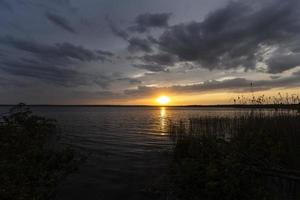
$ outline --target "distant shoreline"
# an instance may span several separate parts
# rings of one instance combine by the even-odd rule
[[[27,106],[32,107],[188,107],[209,108],[255,108],[260,109],[264,108],[269,109],[276,109],[280,108],[287,109],[298,109],[300,108],[300,104],[266,104],[262,105],[246,104],[245,105],[239,104],[230,104],[210,105],[163,105],[165,106],[159,105],[69,105],[41,104],[31,104],[33,105],[28,104]],[[15,106],[17,105],[11,104],[0,104],[0,107],[10,107]]]

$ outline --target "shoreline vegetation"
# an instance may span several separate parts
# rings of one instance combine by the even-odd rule
[[[50,119],[34,115],[27,106],[22,103],[17,106],[11,108],[9,112],[0,116],[0,181],[0,199],[7,200],[11,199],[18,200],[46,200],[54,198],[56,187],[64,177],[76,171],[80,163],[84,161],[84,156],[76,152],[69,146],[63,145],[59,143],[60,134],[55,121]]]
[[[174,140],[174,148],[171,154],[172,158],[169,168],[169,172],[166,179],[154,190],[161,191],[163,199],[190,200],[199,199],[216,200],[220,199],[225,200],[251,199],[266,200],[290,200],[300,199],[300,114],[295,110],[290,111],[282,110],[276,110],[271,113],[266,113],[254,110],[246,114],[239,114],[228,117],[221,116],[209,117],[201,117],[191,118],[186,121],[170,121],[168,128],[169,136]]]

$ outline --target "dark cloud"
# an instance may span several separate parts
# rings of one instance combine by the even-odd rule
[[[286,70],[291,69],[295,67],[300,66],[300,53],[292,53],[294,54],[284,55],[280,55],[274,56],[270,59],[267,62],[267,63],[269,67],[268,72],[273,73],[280,73]]]
[[[168,26],[168,21],[171,15],[170,13],[158,13],[154,14],[146,13],[144,14],[138,15],[135,20],[135,25],[128,28],[132,31],[134,31],[142,33],[146,32],[149,28],[163,28]]]
[[[287,0],[283,1],[279,0],[267,1],[234,1],[230,3],[225,7],[209,14],[202,22],[193,22],[175,25],[171,27],[160,36],[159,42],[160,50],[176,56],[182,61],[198,62],[204,68],[211,69],[227,69],[239,67],[243,67],[246,69],[254,69],[258,63],[263,61],[263,54],[269,47],[280,48],[286,48],[291,51],[300,47],[300,45],[295,47],[295,43],[299,44],[300,28],[300,8],[298,0]],[[280,67],[273,62],[269,67],[268,72],[279,72],[295,66],[295,62],[288,64],[284,67]],[[292,45],[294,49],[289,49]]]
[[[147,38],[131,37],[130,36],[125,30],[123,30],[115,25],[110,18],[106,17],[106,19],[113,34],[122,39],[128,42],[128,45],[127,50],[132,53],[139,52],[148,52],[146,53],[152,52],[152,46],[154,43],[154,38],[150,37]]]
[[[125,31],[116,26],[114,22],[108,17],[105,18],[112,32],[115,36],[119,37],[124,40],[128,40],[129,36],[129,34]]]
[[[140,84],[143,82],[139,80],[134,78],[124,77],[120,77],[122,78],[116,78],[115,81],[125,81],[132,85]]]
[[[102,88],[106,88],[110,86],[114,82],[121,81],[125,81],[131,84],[137,84],[141,83],[139,80],[122,76],[111,74],[113,75],[105,75],[97,73],[91,74],[68,68],[68,66],[63,67],[46,62],[28,59],[12,60],[6,60],[0,62],[0,70],[7,73],[11,75],[39,80],[45,83],[52,84],[60,86],[69,87],[74,87],[92,85],[96,85]]]
[[[4,0],[0,0],[0,11],[1,9],[1,8],[5,10],[7,10],[11,12],[13,12],[13,8],[10,3],[7,2],[9,1]]]
[[[133,37],[128,40],[129,44],[128,49],[130,52],[138,52],[140,51],[150,53],[148,52],[152,52],[152,43],[147,39],[135,37]]]
[[[70,22],[65,18],[57,14],[52,13],[48,12],[46,12],[45,15],[49,21],[56,25],[57,26],[71,33],[75,34],[76,32],[74,28],[72,27]]]
[[[147,63],[150,63],[160,65],[166,65],[170,66],[174,64],[176,61],[176,57],[173,56],[173,55],[165,53],[160,53],[162,54],[156,54],[148,55],[150,54],[145,55],[139,59],[141,59],[141,60]]]
[[[32,41],[20,39],[12,37],[7,36],[7,37],[0,38],[0,43],[9,45],[19,50],[20,50],[32,53],[35,56],[41,59],[48,60],[49,62],[53,61],[70,62],[75,59],[75,60],[84,62],[93,61],[99,60],[104,61],[108,59],[107,57],[111,57],[113,55],[111,52],[99,50],[90,50],[85,48],[81,46],[77,46],[69,43],[59,43],[52,45],[40,44]]]
[[[166,67],[161,65],[153,64],[135,64],[132,66],[139,69],[143,69],[149,71],[155,72],[159,72],[166,71]]]
[[[18,76],[29,77],[41,80],[45,82],[49,82],[53,84],[65,86],[72,86],[85,85],[86,83],[85,77],[84,79],[81,74],[73,70],[67,69],[62,69],[55,66],[50,65],[46,63],[40,63],[36,61],[32,61],[28,60],[27,61],[22,60],[21,62],[19,61],[5,61],[1,63],[0,69],[5,72],[14,75]]]
[[[109,76],[97,73],[93,74],[84,73],[74,69],[74,65],[81,64],[85,62],[98,61],[108,61],[114,54],[108,51],[98,50],[90,50],[83,47],[74,45],[69,43],[54,44],[54,45],[41,44],[31,41],[9,37],[0,38],[0,44],[9,46],[19,50],[12,59],[9,55],[0,61],[0,68],[2,71],[15,76],[29,77],[30,78],[37,79],[44,82],[57,85],[72,87],[83,85],[97,85],[103,88],[108,87],[112,81],[117,81],[113,76]]]
[[[114,53],[110,52],[111,51],[97,50],[97,53],[101,54],[99,55],[107,56],[111,57],[114,56]]]

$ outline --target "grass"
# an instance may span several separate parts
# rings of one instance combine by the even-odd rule
[[[8,200],[12,199],[17,200],[41,200],[52,199],[55,195],[55,190],[57,185],[62,178],[76,170],[83,157],[76,155],[74,151],[70,148],[59,144],[59,133],[55,121],[34,115],[25,105],[21,104],[11,109],[10,112],[0,118],[0,181],[0,199],[4,200]]]
[[[212,200],[222,199],[226,200],[243,199],[299,199],[299,193],[300,167],[300,117],[296,111],[278,111],[271,113],[266,113],[257,111],[242,115],[242,114],[229,117],[204,117],[192,118],[187,121],[170,122],[169,127],[169,134],[174,139],[175,145],[171,164],[168,179],[164,185],[167,191],[167,199],[203,199]]]

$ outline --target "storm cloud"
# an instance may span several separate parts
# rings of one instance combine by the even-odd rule
[[[58,43],[53,45],[43,44],[32,41],[7,36],[0,38],[0,45],[6,45],[19,51],[15,53],[14,58],[7,56],[2,59],[0,63],[0,70],[12,75],[24,77],[28,77],[42,81],[51,84],[60,85],[66,87],[74,87],[82,85],[97,85],[105,89],[115,78],[99,74],[91,74],[74,69],[75,66],[81,63],[96,61],[102,61],[100,62],[108,61],[114,54],[108,51],[100,50],[90,50],[83,47],[74,45],[69,43]]]
[[[88,80],[85,76],[78,72],[74,70],[68,69],[63,69],[55,66],[49,65],[45,65],[45,63],[41,63],[34,61],[27,61],[21,60],[23,61],[6,61],[1,63],[0,69],[10,74],[18,76],[29,77],[53,84],[58,85],[71,87],[74,86],[83,85],[87,84],[87,80]],[[105,84],[101,84],[101,88],[107,85]]]
[[[108,25],[112,32],[115,36],[119,37],[124,40],[128,40],[129,36],[129,34],[124,30],[123,30],[116,25],[107,15],[105,18],[105,19]]]
[[[39,80],[43,83],[60,86],[67,87],[90,86],[96,85],[103,89],[107,89],[113,82],[127,82],[130,84],[138,84],[141,82],[137,79],[129,78],[121,75],[109,74],[93,73],[89,73],[78,70],[73,69],[68,66],[61,66],[53,64],[46,62],[28,59],[21,59],[19,60],[8,60],[0,62],[0,70],[7,73],[11,75],[22,77],[28,77],[34,80]]]
[[[142,60],[147,63],[157,64],[158,65],[169,65],[167,66],[173,65],[176,61],[176,57],[175,57],[172,55],[164,53],[160,53],[162,54],[147,54],[140,58]]]
[[[49,21],[56,25],[57,26],[71,33],[75,34],[76,32],[74,28],[72,27],[70,22],[65,18],[57,14],[52,13],[48,12],[46,13],[45,14],[45,15]]]
[[[267,61],[267,63],[269,67],[269,72],[272,73],[280,73],[289,69],[291,69],[295,67],[300,66],[300,53],[291,53],[293,54],[284,55],[280,55],[272,57],[271,59]]]
[[[128,40],[129,43],[128,48],[128,50],[131,52],[138,52],[140,51],[150,53],[148,52],[152,52],[151,42],[147,39],[135,37],[133,37]]]
[[[170,13],[144,13],[146,14],[141,14],[136,17],[135,21],[135,25],[129,27],[129,30],[138,32],[143,33],[147,31],[152,28],[164,28],[168,26],[168,21],[171,15]]]
[[[64,43],[57,43],[53,45],[43,44],[38,43],[34,41],[26,40],[13,37],[8,36],[0,38],[0,44],[8,45],[22,51],[28,52],[41,59],[45,59],[50,60],[52,59],[57,61],[58,60],[70,61],[71,63],[72,59],[79,61],[94,61],[99,60],[104,61],[113,55],[111,52],[100,50],[90,50],[85,48],[81,46],[74,45],[66,42]]]
[[[159,37],[159,47],[161,51],[177,56],[182,61],[190,61],[199,63],[203,67],[211,70],[216,69],[230,69],[240,67],[247,69],[255,69],[258,62],[264,62],[264,53],[267,48],[287,48],[293,54],[295,53],[293,49],[289,49],[291,43],[299,42],[300,26],[299,20],[300,16],[299,1],[295,0],[288,0],[284,1],[275,0],[271,1],[257,1],[253,2],[237,1],[231,2],[225,7],[209,14],[202,22],[193,22],[180,24],[172,26]],[[268,72],[280,72],[295,66],[295,62],[282,68],[278,67],[273,61],[270,61]]]

